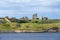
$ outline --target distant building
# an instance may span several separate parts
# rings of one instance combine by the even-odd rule
[[[34,14],[33,15],[32,19],[37,19],[37,14],[38,13]]]
[[[29,20],[28,17],[25,16],[25,17],[20,18],[20,20],[25,20],[25,21]]]
[[[18,20],[14,17],[13,17],[11,18],[10,19],[11,22],[16,22]]]
[[[22,18],[19,19],[21,20],[25,20],[23,16]]]
[[[27,16],[25,16],[25,20],[29,20]]]
[[[42,17],[42,20],[48,20],[48,18],[46,17]]]

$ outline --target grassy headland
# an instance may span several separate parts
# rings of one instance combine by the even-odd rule
[[[50,20],[34,20],[36,21],[32,20],[28,21],[23,20],[25,21],[18,20],[20,21],[16,21],[9,23],[5,21],[4,20],[2,24],[0,24],[0,30],[5,31],[6,30],[7,31],[16,30],[20,30],[33,31],[44,31],[50,28],[57,27],[59,27],[60,29],[60,20],[55,20],[57,19],[53,20],[54,19]]]
[[[60,29],[60,19],[49,19],[46,17],[42,17],[41,19],[37,18],[37,14],[34,14],[32,18],[32,19],[27,18],[29,17],[25,17],[18,19],[17,19],[14,17],[10,18],[6,16],[5,18],[0,18],[0,31],[4,31],[2,32],[7,31],[29,31],[27,32],[32,31],[37,31],[42,32],[47,30],[51,28],[55,31],[56,30],[57,31],[59,27]]]

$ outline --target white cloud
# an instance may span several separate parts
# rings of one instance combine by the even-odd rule
[[[29,5],[41,5],[41,6],[50,6],[50,5],[53,5],[56,4],[57,2],[60,2],[60,0],[0,0],[0,4],[1,6],[5,6],[6,5],[6,7],[9,5],[9,6],[16,6],[20,4],[23,7],[26,6],[26,5],[29,6]],[[11,4],[11,3],[15,3],[15,4]],[[23,4],[23,3],[25,3]],[[26,4],[24,5],[24,4]],[[18,4],[17,3],[18,3]],[[17,4],[17,5],[16,4]],[[21,4],[22,4],[22,5]]]
[[[22,2],[27,3],[25,2],[30,2],[30,0],[0,0],[0,1],[7,2],[13,2],[18,3]]]
[[[18,11],[20,11],[20,13],[23,13],[26,12],[27,13],[27,12],[33,12],[33,11],[36,11],[36,12],[59,12],[60,11],[60,9],[54,9],[50,7],[46,7],[46,6],[51,6],[56,4],[57,5],[58,2],[60,2],[60,0],[0,0],[0,7],[3,7],[7,9],[8,8],[9,10],[0,10],[0,13],[2,13],[2,14],[15,14],[15,13],[18,13]],[[15,8],[18,7],[22,9],[15,9],[15,10],[13,10],[13,6]],[[33,7],[30,7],[30,6],[33,6]],[[9,8],[11,8],[11,10]],[[36,9],[36,8],[38,8]],[[22,8],[21,7],[22,7]]]
[[[60,2],[60,0],[34,0],[30,2],[35,5],[40,5],[47,6],[52,5],[58,2]]]
[[[0,14],[16,14],[14,12],[17,10],[0,10]]]

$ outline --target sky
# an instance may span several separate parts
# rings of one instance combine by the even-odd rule
[[[32,15],[36,13],[37,13],[39,18],[43,16],[44,17],[52,18],[56,19],[60,19],[60,0],[0,0],[0,17],[5,17],[6,16],[13,17],[20,18],[24,16],[26,16],[30,18],[32,18]]]

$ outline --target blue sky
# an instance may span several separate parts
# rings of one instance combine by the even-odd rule
[[[37,13],[39,18],[43,16],[45,16],[49,18],[54,18],[59,19],[60,17],[60,0],[0,0],[0,17],[6,17],[4,16],[15,17],[20,18],[24,16],[26,16],[30,18],[32,17],[32,14]]]

